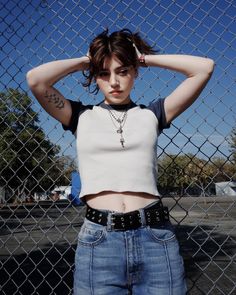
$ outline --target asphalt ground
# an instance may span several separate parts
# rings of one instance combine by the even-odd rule
[[[75,207],[63,202],[43,203],[39,205],[33,204],[15,207],[0,207],[0,294],[41,294],[45,295],[52,294],[61,294],[66,295],[72,293],[74,260],[78,232],[83,221],[85,211],[85,207]],[[184,258],[188,288],[188,294],[228,294],[236,294],[236,265],[235,261],[236,247],[236,198],[225,197],[207,198],[189,198],[164,198],[163,203],[169,207],[172,222],[176,228],[176,233],[180,243],[181,252]]]

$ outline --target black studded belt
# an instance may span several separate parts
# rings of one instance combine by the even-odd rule
[[[139,210],[135,210],[127,213],[117,213],[111,212],[111,225],[112,229],[117,230],[127,230],[136,229],[144,225],[142,222],[140,212]],[[168,207],[163,207],[162,202],[160,201],[147,208],[141,209],[144,212],[145,224],[151,227],[155,227],[164,223],[169,220],[169,214]],[[87,205],[87,208],[85,217],[89,220],[95,223],[105,226],[108,224],[108,218],[109,212],[97,210],[92,208]]]

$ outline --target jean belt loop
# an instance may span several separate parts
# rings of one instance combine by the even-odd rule
[[[112,217],[113,213],[111,210],[109,213],[108,211],[107,222],[107,231],[112,231],[113,227],[113,215]]]
[[[138,210],[140,215],[142,226],[146,226],[146,219],[144,209],[140,209]]]

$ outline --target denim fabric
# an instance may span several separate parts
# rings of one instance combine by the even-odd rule
[[[127,294],[138,295],[182,295],[186,294],[186,286],[184,276],[183,260],[179,253],[179,245],[170,222],[158,228],[151,228],[145,225],[138,229],[125,231],[113,231],[110,225],[106,226],[99,225],[85,219],[78,236],[78,244],[75,259],[74,286],[74,295],[123,295]],[[144,215],[140,209],[142,220]]]

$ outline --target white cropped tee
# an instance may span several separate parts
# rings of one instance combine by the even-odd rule
[[[86,106],[79,102],[70,101],[72,108],[72,116],[69,126],[62,126],[66,130],[70,130],[76,137],[76,141],[78,160],[78,168],[81,180],[81,187],[80,198],[89,195],[107,191],[122,192],[142,192],[158,196],[157,183],[157,140],[158,136],[163,129],[170,127],[166,122],[164,107],[164,99],[159,99],[148,106],[140,105],[136,105],[133,101],[128,105],[123,106],[112,105],[108,106],[103,102],[95,106],[91,105]],[[120,144],[120,136],[108,110],[110,107],[117,117],[127,108],[127,116],[123,127],[124,147]]]

